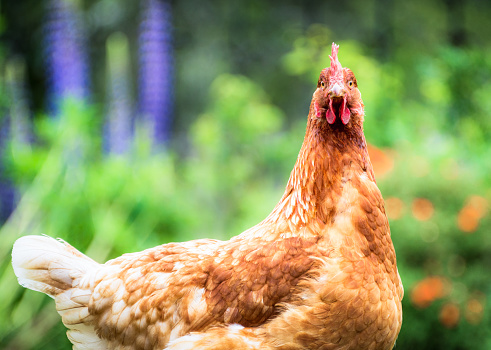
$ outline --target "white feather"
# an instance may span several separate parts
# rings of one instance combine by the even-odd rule
[[[73,345],[73,350],[104,350],[109,348],[107,341],[100,339],[90,323],[91,319],[88,308],[91,296],[90,283],[84,283],[84,276],[90,280],[102,266],[78,251],[67,243],[47,236],[25,236],[20,238],[15,242],[12,253],[12,266],[20,284],[27,288],[45,293],[55,299],[56,308],[68,330],[67,335]]]
[[[12,263],[15,275],[16,275],[20,284],[27,288],[45,293],[52,297],[73,286],[73,282],[91,270],[95,269],[101,265],[79,252],[67,243],[59,241],[47,236],[25,236],[20,238],[15,242],[12,253]]]

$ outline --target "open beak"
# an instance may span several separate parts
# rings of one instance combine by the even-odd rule
[[[346,95],[345,97],[346,91],[341,84],[336,82],[328,91],[326,95],[329,99],[329,107],[326,113],[326,118],[329,124],[333,124],[338,116],[341,119],[342,123],[346,125],[349,121],[351,112],[347,106]]]

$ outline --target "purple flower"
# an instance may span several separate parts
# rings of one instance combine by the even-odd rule
[[[139,52],[140,56],[139,109],[145,125],[150,128],[152,140],[155,146],[168,144],[171,134],[171,124],[173,112],[173,57],[171,29],[171,6],[168,2],[160,0],[147,0],[143,1],[142,20],[140,31],[140,45]]]
[[[69,97],[77,99],[86,99],[88,96],[88,74],[86,53],[84,50],[85,39],[83,33],[81,21],[72,1],[60,0],[48,0],[46,10],[47,15],[45,27],[45,56],[48,74],[49,106],[55,115],[59,112],[60,102],[63,98]]]
[[[11,141],[14,148],[25,146],[32,142],[32,134],[30,113],[30,109],[28,103],[27,92],[24,84],[25,80],[25,65],[23,60],[18,58],[7,61],[5,86],[9,102],[7,115],[0,126],[0,150],[2,157],[9,141]],[[17,192],[12,180],[12,175],[4,162],[0,162],[0,222],[4,222],[14,210],[17,203]]]
[[[0,223],[5,222],[13,211],[15,207],[16,198],[16,192],[8,173],[4,162],[0,162]],[[0,151],[4,154],[5,149],[7,146],[7,141],[9,138],[10,127],[9,122],[9,118],[4,118],[0,126]]]
[[[107,119],[105,127],[105,147],[108,152],[112,154],[122,154],[128,151],[132,138],[132,120],[133,102],[131,98],[129,77],[130,73],[129,68],[129,60],[128,43],[126,38],[122,33],[117,33],[108,38],[107,45],[107,61],[108,79],[107,83],[108,106]]]

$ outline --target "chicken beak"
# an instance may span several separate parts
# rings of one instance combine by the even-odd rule
[[[344,97],[346,91],[345,90],[340,84],[336,82],[332,88],[328,91],[328,94],[331,98],[336,97]]]
[[[342,84],[343,83],[335,82],[329,90],[328,89],[327,95],[329,98],[329,107],[326,113],[326,118],[329,124],[333,124],[336,119],[336,112],[333,106],[333,99],[336,99],[337,103],[341,102],[341,105],[339,106],[338,115],[341,119],[342,123],[346,125],[350,119],[351,112],[347,105],[346,95],[346,91]],[[342,99],[342,101],[339,100]]]

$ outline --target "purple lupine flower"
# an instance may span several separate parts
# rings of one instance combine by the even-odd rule
[[[130,92],[129,71],[129,61],[128,42],[125,36],[121,33],[117,33],[108,38],[107,45],[107,67],[108,73],[107,90],[107,94],[109,98],[108,105],[107,121],[105,127],[105,135],[106,149],[112,154],[122,154],[128,152],[132,137],[132,113],[133,103]]]
[[[23,61],[18,58],[7,61],[5,85],[9,102],[7,115],[0,127],[0,151],[3,157],[5,148],[8,147],[8,141],[12,141],[12,147],[16,148],[31,144],[32,138],[30,115],[30,111],[24,83],[25,79],[25,66]],[[4,222],[14,210],[17,202],[17,192],[6,164],[2,161],[0,164],[0,221]]]
[[[173,112],[173,58],[171,29],[171,5],[165,0],[146,0],[143,2],[142,21],[140,31],[140,52],[139,111],[143,118],[144,124],[149,128],[154,146],[167,144],[171,135],[171,124]]]
[[[16,193],[15,188],[10,178],[8,173],[4,162],[2,161],[0,164],[0,223],[5,222],[13,211],[15,207],[15,201]],[[7,141],[9,138],[10,124],[9,126],[10,117],[3,118],[0,127],[0,150],[3,155],[7,146]]]
[[[63,98],[69,97],[77,99],[85,99],[88,97],[89,85],[86,53],[84,50],[85,37],[84,39],[82,24],[73,1],[61,0],[50,0],[47,2],[46,13],[47,13],[44,38],[45,42],[45,56],[48,74],[49,102],[49,108],[53,111],[55,116],[59,112],[60,102]]]

